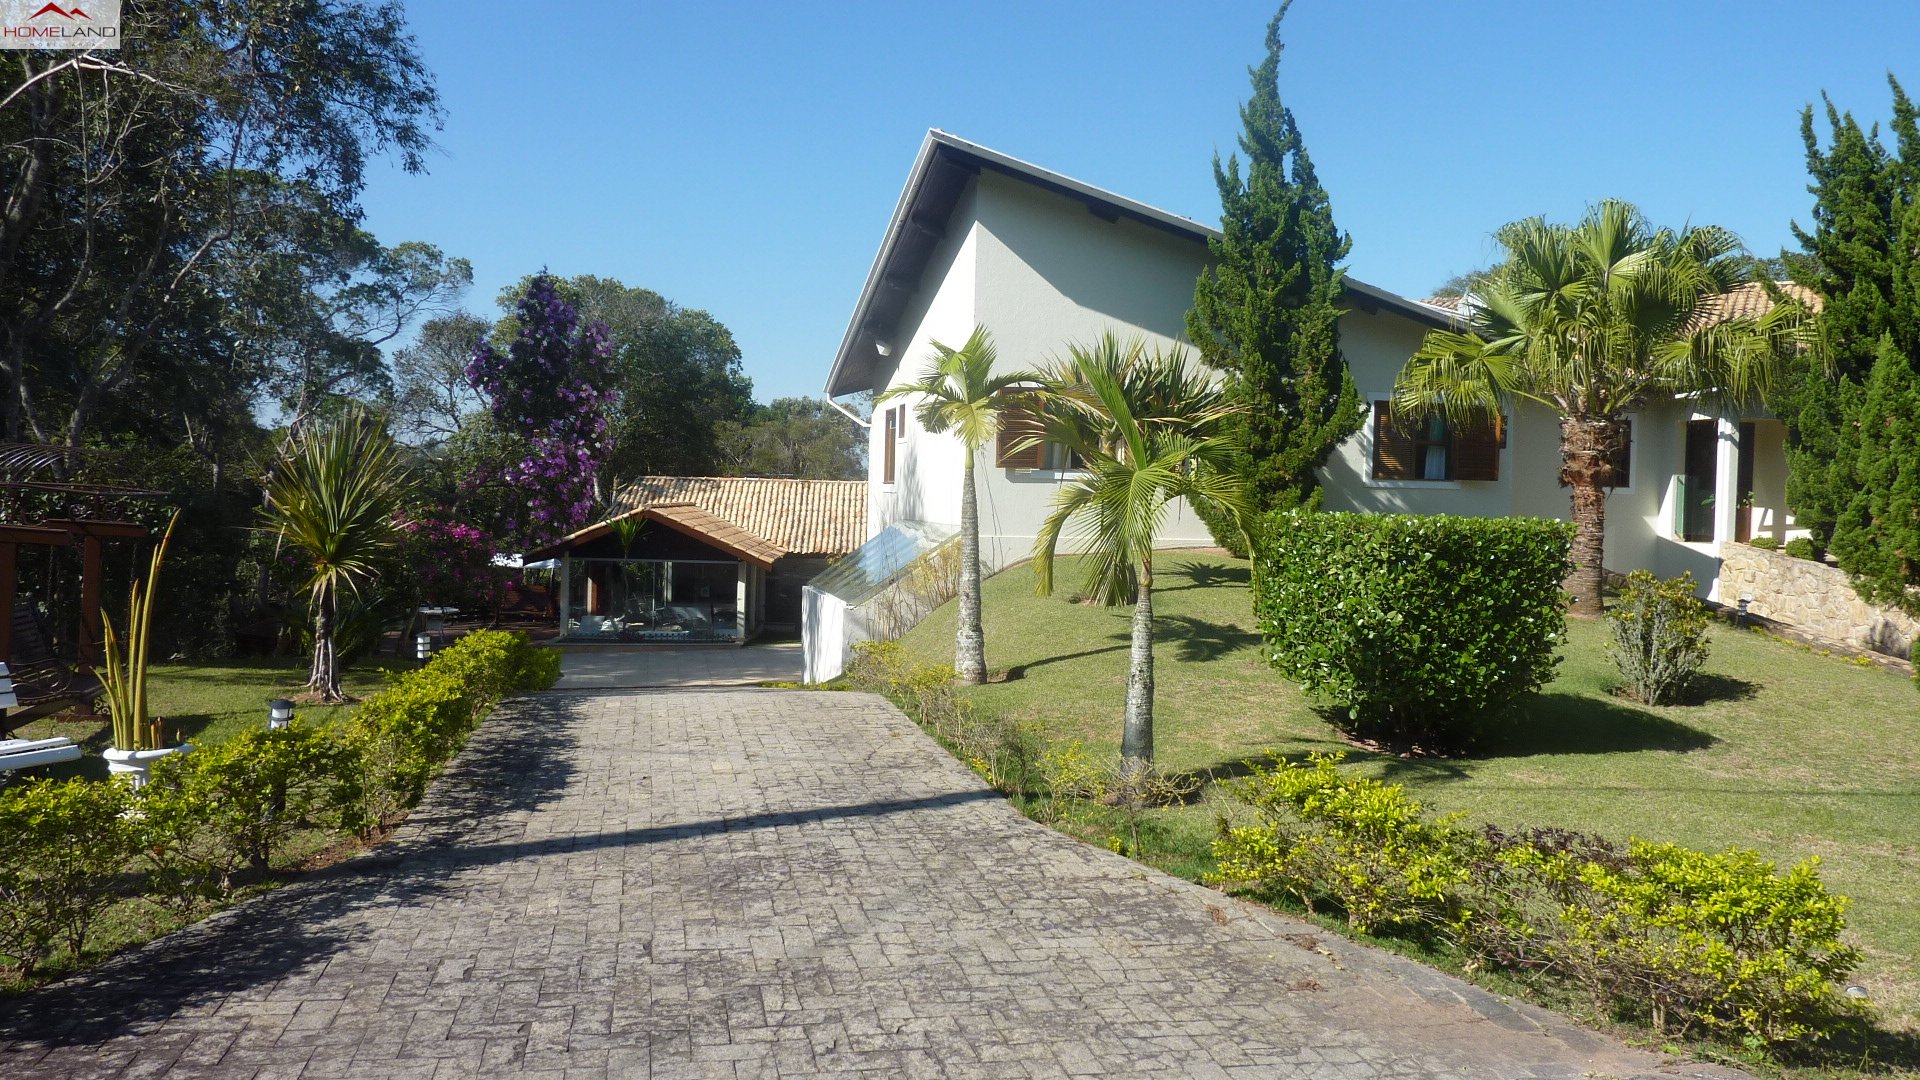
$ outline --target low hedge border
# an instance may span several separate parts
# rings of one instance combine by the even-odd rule
[[[418,802],[430,781],[498,702],[511,693],[548,689],[558,680],[561,658],[557,651],[535,647],[522,632],[482,631],[469,634],[366,700],[345,723],[323,731],[297,721],[277,730],[253,730],[224,743],[162,760],[138,793],[117,780],[34,780],[0,794],[0,926],[0,970],[29,980],[57,959],[62,967],[79,967],[98,925],[117,909],[165,929],[216,911],[241,894],[241,873],[261,874],[280,863],[298,836],[367,842]]]

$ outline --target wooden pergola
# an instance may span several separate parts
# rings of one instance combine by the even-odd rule
[[[0,551],[0,658],[13,662],[13,613],[18,587],[18,559],[20,546],[77,547],[81,553],[80,630],[75,646],[77,664],[90,670],[101,660],[101,593],[104,574],[104,541],[118,539],[145,540],[152,535],[146,526],[122,518],[126,501],[163,498],[166,493],[122,485],[67,480],[87,463],[91,455],[71,448],[33,444],[0,444]],[[41,505],[62,507],[60,514],[30,514],[22,508],[36,499]]]

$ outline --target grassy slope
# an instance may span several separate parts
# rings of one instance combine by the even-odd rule
[[[1920,697],[1906,680],[1754,634],[1720,628],[1713,641],[1711,700],[1694,706],[1643,709],[1610,694],[1618,679],[1603,650],[1604,625],[1576,623],[1557,680],[1538,701],[1524,730],[1488,756],[1472,760],[1404,760],[1351,753],[1437,809],[1510,824],[1552,824],[1608,834],[1669,840],[1707,849],[1750,845],[1785,863],[1818,854],[1826,881],[1857,901],[1849,919],[1867,957],[1860,975],[1889,1020],[1908,1028],[1920,1026],[1920,825]],[[1181,553],[1165,559],[1157,591],[1157,757],[1169,770],[1223,768],[1272,748],[1288,754],[1348,748],[1291,684],[1265,666],[1251,620],[1245,562]],[[1082,740],[1105,752],[1117,751],[1126,662],[1127,613],[1033,597],[1031,572],[1022,565],[990,579],[984,592],[988,662],[1000,682],[974,691],[981,705],[1041,721],[1051,738]],[[1157,824],[1165,844],[1181,853],[1155,860],[1176,873],[1201,873],[1211,824],[1205,809],[1164,812]],[[948,604],[912,631],[905,644],[928,660],[951,660],[954,605]],[[1075,582],[1070,564],[1059,581]]]

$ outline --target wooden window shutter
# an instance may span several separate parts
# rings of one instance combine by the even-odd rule
[[[1043,467],[1045,454],[1044,426],[1038,414],[1025,405],[1009,404],[1000,412],[998,427],[995,465],[1004,468],[1037,469]],[[1009,396],[1024,393],[1017,390],[1003,390],[1000,395]]]
[[[1377,401],[1374,405],[1374,449],[1372,475],[1375,480],[1407,480],[1415,478],[1414,468],[1415,446],[1412,438],[1397,428],[1393,422],[1390,403]]]
[[[1609,487],[1619,488],[1631,486],[1631,452],[1633,432],[1632,424],[1629,420],[1623,419],[1617,423],[1612,444],[1608,447],[1607,458],[1610,469]]]
[[[1505,418],[1496,414],[1482,421],[1465,423],[1455,429],[1453,479],[1464,481],[1495,481],[1499,479],[1500,448],[1503,440]]]
[[[883,444],[883,483],[890,484],[895,483],[897,443],[900,433],[900,408],[888,408],[885,413],[885,423]]]

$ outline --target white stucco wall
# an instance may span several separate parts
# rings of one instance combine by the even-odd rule
[[[917,379],[925,368],[934,340],[956,348],[964,344],[976,322],[978,231],[973,224],[973,195],[962,197],[946,236],[925,268],[920,289],[900,320],[890,369],[882,364],[877,391]],[[876,410],[869,432],[869,478],[868,537],[872,537],[892,523],[903,520],[957,524],[960,508],[958,479],[964,457],[957,439],[924,431],[913,414],[913,401],[909,399],[896,455],[895,483],[883,484],[886,430],[882,407]]]
[[[1162,349],[1185,345],[1185,319],[1197,277],[1209,258],[1204,245],[1128,218],[1104,220],[1081,201],[984,169],[960,198],[914,296],[895,329],[894,353],[876,372],[875,391],[913,380],[926,368],[935,339],[957,347],[978,322],[992,330],[1002,370],[1039,367],[1109,330]],[[1570,492],[1559,484],[1559,421],[1549,409],[1521,402],[1512,410],[1498,481],[1374,481],[1371,416],[1322,469],[1326,507],[1334,510],[1571,518]],[[1683,471],[1686,422],[1698,414],[1694,402],[1655,402],[1633,416],[1631,481],[1608,496],[1607,568],[1647,568],[1668,577],[1690,569],[1705,588],[1717,578],[1717,546],[1677,540],[1678,493],[1675,475]],[[955,438],[922,431],[909,406],[896,456],[896,483],[881,483],[886,424],[878,413],[870,431],[869,536],[902,519],[958,526],[963,453]],[[981,514],[983,561],[993,571],[1030,556],[1034,538],[1068,473],[997,468],[990,445],[977,454],[975,474]],[[1341,319],[1341,347],[1364,400],[1386,399],[1398,372],[1427,330],[1401,313],[1354,308]],[[1784,470],[1777,423],[1762,423],[1756,443],[1755,495],[1764,508],[1784,505]],[[1169,509],[1160,542],[1167,547],[1211,545],[1205,525],[1182,503]],[[1763,512],[1755,532],[1786,536],[1792,522],[1777,510]],[[1728,469],[1737,456],[1730,442],[1720,450]]]
[[[927,367],[933,339],[958,346],[978,322],[992,330],[1002,371],[1041,368],[1076,342],[1091,342],[1104,332],[1143,337],[1151,347],[1171,348],[1184,342],[1184,319],[1205,254],[1204,246],[1128,219],[1109,222],[1093,215],[1080,203],[989,171],[981,174],[948,223],[948,237],[923,276],[921,296],[902,321],[892,370],[884,374],[884,387],[912,381]],[[957,439],[921,430],[910,408],[894,486],[880,484],[885,421],[877,416],[870,435],[870,535],[901,519],[958,525],[963,455]],[[1031,556],[1035,536],[1068,472],[997,468],[991,445],[975,456],[984,563],[993,571]],[[1213,542],[1204,524],[1181,502],[1169,510],[1160,537],[1164,547],[1208,546]]]

